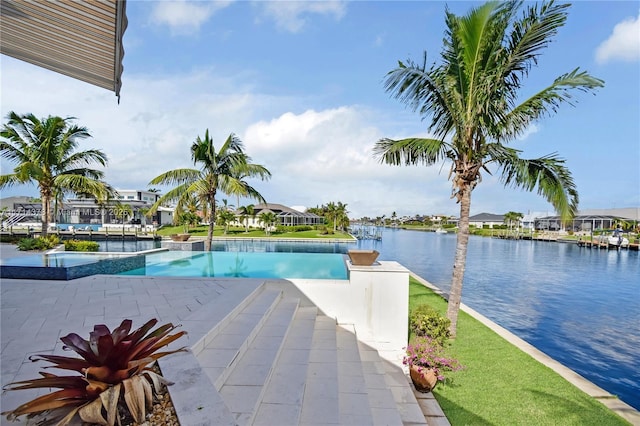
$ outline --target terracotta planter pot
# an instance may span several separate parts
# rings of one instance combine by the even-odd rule
[[[170,237],[173,241],[185,241],[189,240],[190,236],[190,234],[171,234]]]
[[[348,255],[353,265],[368,266],[373,265],[379,254],[379,252],[375,250],[349,250]]]
[[[436,374],[433,369],[426,369],[422,366],[422,372],[417,371],[420,367],[413,365],[410,368],[410,376],[415,387],[417,391],[424,393],[430,392],[436,386],[438,379]]]

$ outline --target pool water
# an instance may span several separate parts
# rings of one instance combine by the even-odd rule
[[[146,255],[146,267],[120,273],[124,275],[167,276],[182,277],[222,277],[314,279],[327,279],[344,280],[348,279],[344,255],[337,253],[292,253],[270,252],[265,253],[245,252],[195,252],[169,251]]]

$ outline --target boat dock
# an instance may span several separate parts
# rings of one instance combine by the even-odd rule
[[[625,249],[630,250],[639,251],[640,247],[640,244],[633,244],[631,243],[627,245],[619,246],[621,245],[610,244],[607,242],[594,241],[582,240],[577,241],[578,246],[587,248],[602,249],[616,250]]]
[[[80,240],[98,241],[113,240],[115,241],[120,240],[134,241],[143,240],[162,240],[161,236],[154,232],[146,232],[136,229],[132,232],[131,230],[126,230],[123,234],[122,230],[116,231],[114,230],[108,231],[108,229],[103,231],[83,230],[61,231],[62,230],[49,231],[47,235],[56,235],[62,240],[67,240],[71,239]],[[7,231],[2,231],[0,235],[4,237],[6,236],[18,238],[24,238],[36,236],[40,234],[40,230],[18,229]]]

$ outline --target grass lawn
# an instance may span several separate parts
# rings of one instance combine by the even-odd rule
[[[225,236],[223,228],[216,226],[214,230],[214,237],[232,237],[255,238],[271,238],[275,239],[282,238],[304,238],[327,239],[353,239],[349,234],[337,231],[335,234],[322,234],[317,230],[313,230],[297,232],[290,232],[276,233],[272,232],[267,236],[263,230],[250,228],[249,232],[245,232],[245,228],[236,228],[230,227]],[[171,226],[169,227],[164,227],[158,230],[157,234],[163,236],[168,236],[172,234],[184,233],[184,226]],[[188,229],[188,233],[195,236],[207,236],[208,226],[203,225]]]
[[[626,421],[599,402],[576,388],[552,370],[541,364],[503,339],[491,330],[461,310],[459,315],[457,337],[452,343],[450,353],[461,361],[467,369],[447,374],[453,379],[451,384],[438,384],[433,393],[452,425],[581,425],[629,425]],[[410,282],[410,311],[420,304],[427,304],[446,315],[446,301],[411,277]]]

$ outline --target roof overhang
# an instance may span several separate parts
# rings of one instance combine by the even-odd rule
[[[47,1],[39,0],[0,0],[0,53],[13,57],[112,91],[120,99],[123,51],[123,35],[127,26],[126,7],[126,0],[94,0],[90,1],[64,0]]]

